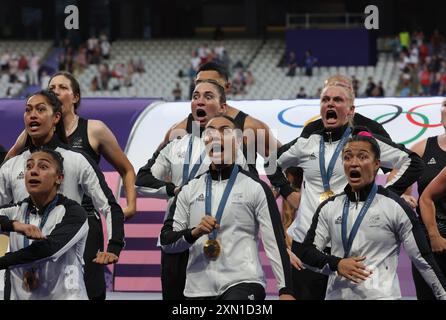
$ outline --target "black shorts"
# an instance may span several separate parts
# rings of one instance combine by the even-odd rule
[[[90,300],[104,300],[106,296],[106,291],[104,271],[105,271],[104,265],[97,264],[91,261],[95,258],[98,251],[104,251],[104,238],[101,220],[96,217],[93,212],[88,213],[88,218],[89,230],[84,253],[84,260],[85,264],[84,269],[84,279],[88,296]]]
[[[179,253],[165,253],[163,250],[161,253],[161,274],[162,292],[163,300],[184,300],[185,298],[183,292],[184,292],[186,277],[186,271],[189,255],[189,250]]]
[[[292,267],[293,294],[296,300],[324,300],[326,293],[328,281],[328,277],[327,275],[315,272],[308,269],[297,270],[296,268]],[[302,244],[297,242],[293,240],[292,245],[292,252],[299,256],[299,251]],[[324,251],[326,254],[330,254],[330,249],[326,248]]]

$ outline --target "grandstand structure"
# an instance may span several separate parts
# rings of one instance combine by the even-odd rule
[[[240,94],[229,96],[234,100],[275,99],[293,99],[302,85],[309,96],[314,96],[318,88],[322,87],[323,81],[330,75],[338,73],[350,76],[355,75],[360,82],[359,92],[364,93],[367,82],[367,78],[371,75],[376,82],[382,81],[387,96],[393,96],[397,86],[399,74],[396,69],[396,64],[388,53],[380,53],[377,66],[314,67],[314,76],[308,77],[304,75],[303,67],[298,67],[295,77],[285,77],[286,70],[276,66],[285,51],[285,41],[276,39],[266,41],[251,39],[234,39],[224,41],[225,49],[229,52],[232,66],[239,60],[251,71],[255,80],[254,84],[248,89],[246,94]],[[167,101],[172,100],[172,90],[176,82],[179,82],[183,92],[183,96],[186,100],[190,82],[187,76],[181,78],[177,76],[181,69],[186,76],[190,63],[191,52],[199,47],[204,42],[200,40],[152,40],[150,41],[118,41],[113,44],[111,58],[107,63],[112,66],[118,63],[140,58],[144,60],[146,72],[141,74],[135,73],[132,80],[133,85],[129,87],[123,87],[115,91],[91,91],[89,85],[97,72],[97,66],[91,64],[79,77],[85,97],[160,97]],[[212,46],[212,42],[208,44]]]
[[[51,51],[52,47],[52,41],[15,41],[10,40],[6,41],[0,41],[0,58],[3,54],[8,53],[12,56],[16,55],[17,60],[22,54],[29,57],[33,53],[37,55],[42,58],[46,56]],[[10,83],[10,78],[8,72],[2,72],[0,79],[0,98],[7,97],[13,97],[19,95],[26,86],[26,84],[19,82]]]
[[[346,75],[350,77],[354,75],[360,81],[359,94],[364,93],[369,75],[376,83],[382,81],[387,96],[393,96],[397,87],[399,74],[396,64],[391,55],[385,52],[379,53],[378,61],[376,66],[346,66],[320,67],[316,65],[312,77],[305,76],[302,65],[297,67],[295,77],[285,77],[287,70],[277,66],[279,61],[285,50],[285,41],[277,39],[263,41],[259,39],[226,39],[223,44],[228,53],[231,60],[230,71],[234,73],[234,65],[240,61],[247,69],[251,71],[255,80],[254,84],[248,88],[246,94],[237,94],[228,96],[234,100],[277,99],[294,99],[300,87],[304,87],[308,97],[314,97],[326,78],[330,75],[338,73]],[[109,60],[105,61],[111,68],[119,63],[126,63],[132,59],[143,61],[146,73],[133,73],[131,87],[120,86],[119,90],[105,90],[91,91],[90,84],[93,78],[99,75],[98,65],[90,65],[77,75],[81,85],[82,92],[84,97],[158,97],[168,101],[172,100],[172,90],[178,81],[183,93],[183,101],[188,99],[190,80],[187,74],[190,67],[191,52],[203,44],[204,40],[163,39],[161,40],[119,40],[113,43]],[[7,41],[0,43],[0,57],[6,50],[12,54],[24,54],[29,55],[32,50],[41,57],[43,62],[54,50],[50,41]],[[0,97],[7,97],[7,89],[11,88],[8,96],[26,96],[25,85],[21,83],[8,83],[9,77],[7,73],[3,73],[0,82]],[[179,78],[180,69],[184,76]],[[214,42],[207,42],[211,48]]]

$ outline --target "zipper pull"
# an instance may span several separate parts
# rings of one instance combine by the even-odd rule
[[[355,192],[356,202],[356,209],[358,209],[359,199],[359,192]]]
[[[332,132],[328,132],[329,138],[329,143],[332,144]]]

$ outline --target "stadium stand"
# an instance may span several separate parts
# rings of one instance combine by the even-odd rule
[[[32,71],[30,66],[33,54],[38,57],[37,63],[40,66],[51,49],[52,45],[52,41],[0,41],[0,58],[2,66],[2,70],[0,72],[0,97],[12,97],[18,95],[26,86],[29,81]],[[26,69],[22,72],[19,67],[19,61],[22,55],[23,55],[26,60]]]

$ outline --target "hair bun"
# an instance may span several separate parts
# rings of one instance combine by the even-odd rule
[[[373,137],[372,133],[371,133],[367,131],[360,131],[358,134],[357,132],[357,136],[360,136],[373,138]]]

